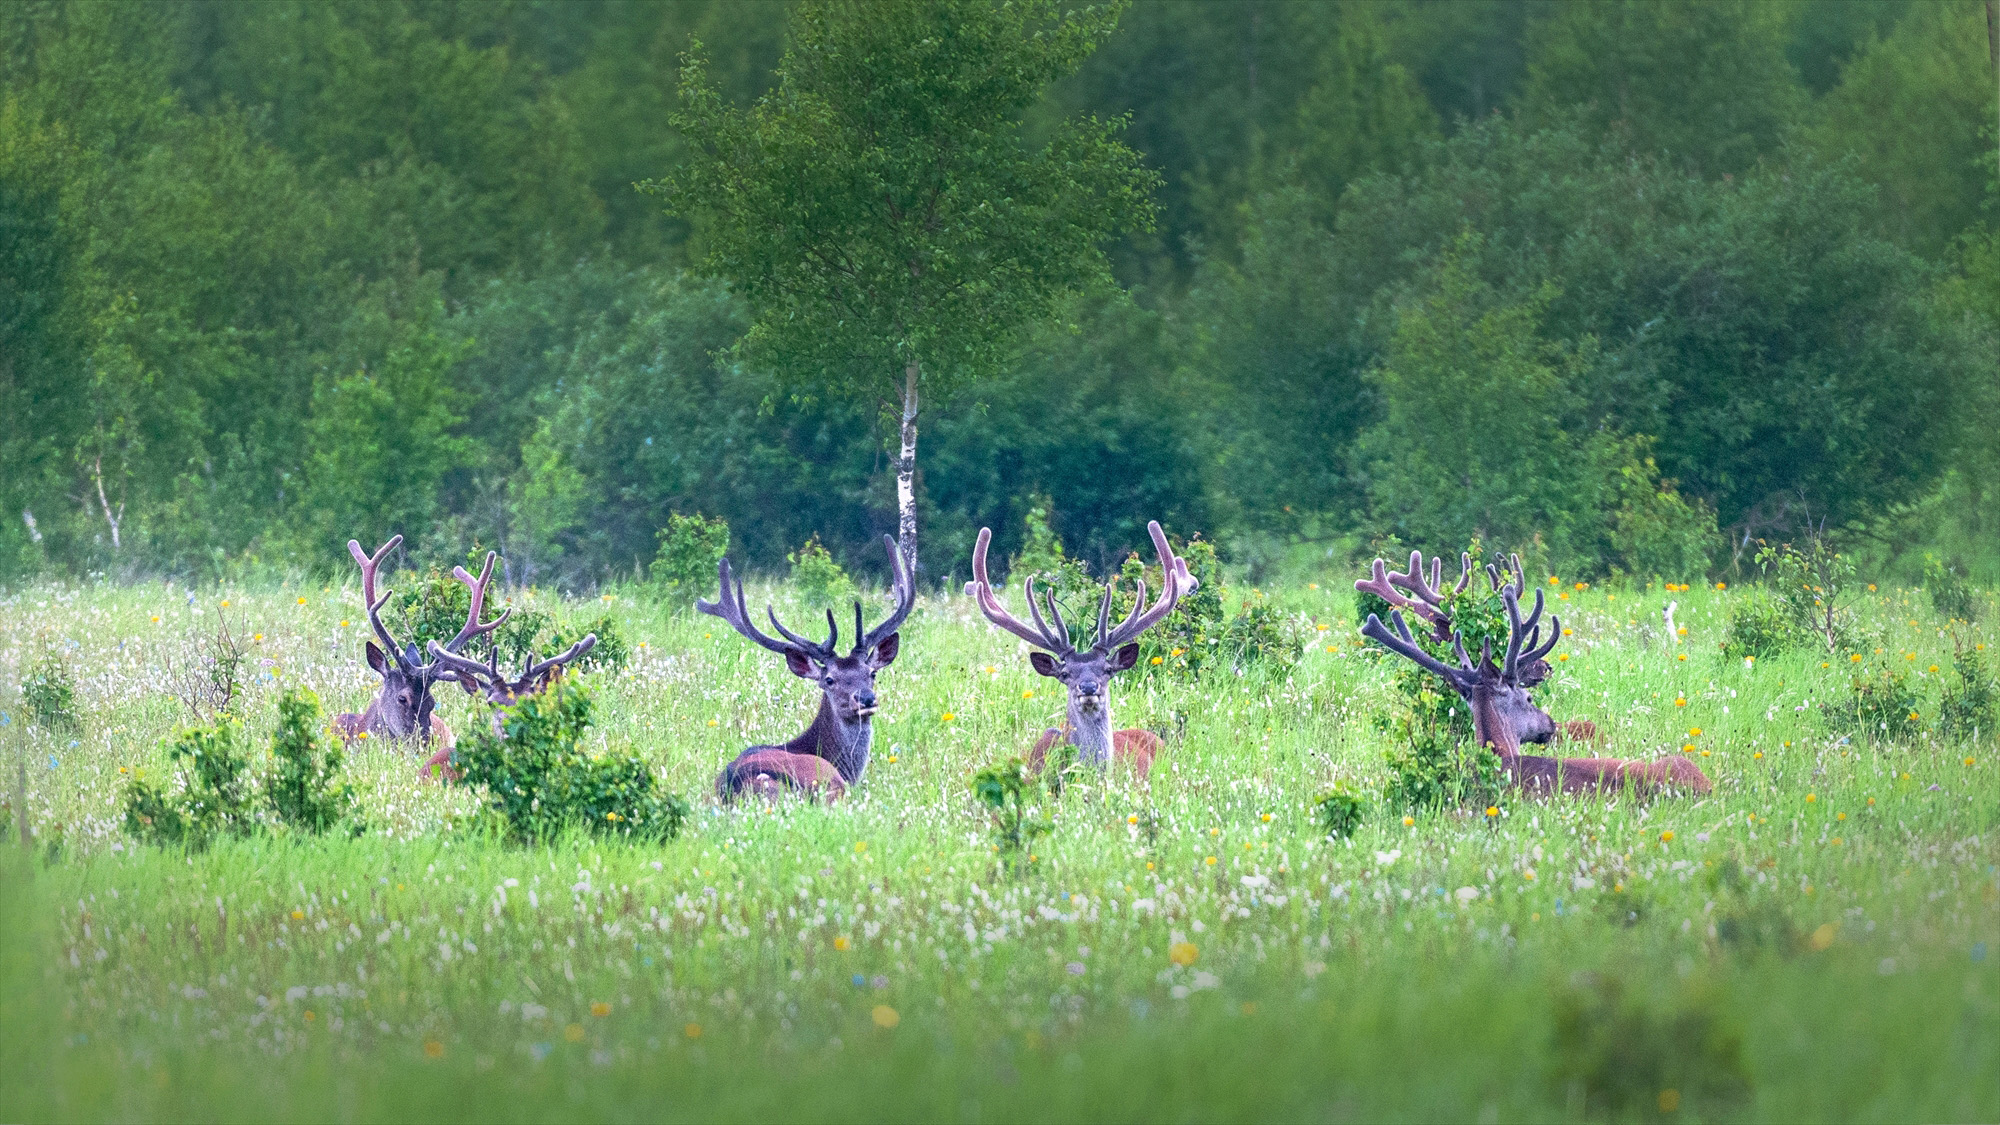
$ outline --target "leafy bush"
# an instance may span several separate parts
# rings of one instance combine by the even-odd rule
[[[1825,703],[1823,713],[1834,730],[1878,742],[1899,742],[1911,740],[1923,734],[1922,702],[1917,685],[1908,674],[1892,667],[1885,666],[1872,673],[1857,674],[1851,678],[1847,699]]]
[[[452,755],[465,783],[485,788],[487,804],[504,820],[511,835],[522,841],[546,841],[567,826],[579,826],[595,833],[656,840],[670,839],[680,831],[690,811],[686,801],[661,789],[650,769],[635,754],[588,756],[578,745],[591,723],[592,700],[584,690],[565,678],[541,694],[529,696],[502,711],[502,732],[479,729]]]
[[[1312,802],[1315,818],[1322,832],[1330,837],[1343,838],[1351,837],[1364,821],[1367,809],[1366,798],[1347,782],[1337,782]]]
[[[176,783],[162,790],[136,774],[127,787],[124,804],[124,828],[136,839],[162,846],[183,846],[202,851],[219,835],[248,836],[258,827],[241,722],[227,716],[213,724],[189,728],[176,735],[168,746],[169,760],[175,764]]]
[[[1851,561],[1834,550],[1823,534],[1808,532],[1803,548],[1790,543],[1762,546],[1755,557],[1763,572],[1767,588],[1780,608],[1789,627],[1832,653],[1850,645],[1854,639],[1853,607],[1848,603],[1854,568]]]
[[[280,822],[303,833],[321,834],[358,814],[358,800],[352,785],[340,778],[344,758],[338,741],[325,737],[321,700],[307,688],[287,690],[278,701],[278,720],[272,741],[272,753],[276,763],[263,784],[267,801]]]
[[[1983,732],[1989,734],[2000,729],[2000,688],[1986,670],[1982,651],[1976,647],[1963,645],[1954,635],[1953,679],[1943,684],[1938,711],[1938,733],[1944,737],[1976,740]]]
[[[1562,1092],[1580,1094],[1587,1113],[1621,1120],[1673,1118],[1678,1110],[1687,1118],[1712,1119],[1726,1117],[1747,1098],[1750,1087],[1741,1038],[1715,995],[1699,991],[1668,1007],[1628,994],[1618,978],[1589,975],[1557,993],[1551,1077]]]
[[[786,557],[791,566],[791,583],[806,604],[815,608],[828,608],[852,596],[856,590],[853,581],[832,557],[815,534],[808,542]]]
[[[544,654],[564,651],[588,634],[595,634],[596,642],[591,650],[574,662],[570,667],[579,672],[605,670],[614,672],[623,668],[630,660],[630,648],[613,618],[607,614],[587,623],[576,623],[556,629],[551,633]]]
[[[49,650],[30,670],[21,687],[23,701],[29,714],[35,723],[50,731],[73,732],[81,728],[81,721],[77,713],[75,688],[67,666],[57,653]]]
[[[1761,589],[1752,589],[1731,599],[1723,647],[1724,654],[1734,658],[1751,657],[1767,660],[1804,643],[1807,639],[1792,622],[1785,606]]]
[[[1036,838],[1052,830],[1053,824],[1029,804],[1030,795],[1038,789],[1037,781],[1025,762],[1017,757],[980,770],[973,777],[971,787],[976,798],[988,808],[992,823],[995,851],[1002,855],[1004,861],[1017,864],[1027,853]]]
[[[650,569],[651,580],[663,599],[674,604],[676,612],[691,609],[693,596],[705,591],[715,579],[721,560],[726,556],[730,542],[730,528],[723,519],[706,519],[698,512],[692,516],[670,513],[667,526],[657,532],[658,550]]]
[[[1977,590],[1964,578],[1962,564],[1944,562],[1934,554],[1926,552],[1923,583],[1939,616],[1951,621],[1972,622],[1976,618],[1979,605]]]

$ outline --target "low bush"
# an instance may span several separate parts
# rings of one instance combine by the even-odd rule
[[[74,684],[66,663],[52,650],[45,653],[31,668],[21,684],[23,702],[30,717],[38,725],[50,731],[73,733],[82,726],[77,710]]]
[[[796,551],[788,554],[787,559],[791,566],[791,583],[805,604],[816,609],[830,608],[854,595],[856,586],[815,535]]]
[[[1335,783],[1313,801],[1314,818],[1323,834],[1333,838],[1347,838],[1352,836],[1365,820],[1367,809],[1367,798],[1345,781]]]
[[[632,754],[589,755],[578,746],[591,724],[592,699],[585,690],[564,678],[541,694],[529,696],[501,711],[501,732],[479,729],[460,745],[452,760],[466,784],[484,788],[488,805],[506,823],[509,834],[520,842],[545,841],[568,827],[581,827],[594,833],[653,840],[668,840],[680,832],[691,810],[685,801],[662,788],[645,762]]]
[[[1699,991],[1669,1006],[1631,994],[1617,977],[1581,973],[1556,995],[1551,1077],[1560,1093],[1590,1116],[1627,1120],[1709,1120],[1728,1117],[1747,1099],[1751,1086],[1740,1034],[1713,993]]]
[[[1004,863],[1017,866],[1026,858],[1035,839],[1051,831],[1054,825],[1029,802],[1040,786],[1024,761],[1017,757],[982,769],[973,776],[971,787],[976,799],[987,808],[991,822],[995,852],[1001,856]]]
[[[288,689],[278,701],[278,720],[272,741],[273,769],[265,776],[264,791],[269,806],[280,823],[297,831],[318,835],[346,821],[357,835],[361,830],[358,800],[352,785],[341,779],[343,755],[338,741],[325,736],[324,714],[318,697],[308,689]]]
[[[1768,659],[1798,647],[1806,639],[1791,621],[1784,606],[1763,590],[1753,588],[1731,599],[1722,647],[1725,655],[1734,658]]]
[[[1895,668],[1886,666],[1871,672],[1860,672],[1851,677],[1847,697],[1823,704],[1822,713],[1830,727],[1837,732],[1879,743],[1905,742],[1920,737],[1926,730],[1920,686],[1910,675]]]
[[[1956,562],[1946,562],[1934,554],[1926,552],[1923,576],[1925,588],[1937,613],[1946,620],[1970,623],[1976,619],[1979,607],[1979,596],[1977,590],[1964,577],[1962,565]]]
[[[1976,741],[1983,734],[1990,735],[2000,728],[2000,687],[1987,669],[1983,650],[1978,646],[1965,644],[1954,634],[1954,653],[1951,677],[1942,682],[1937,724],[1938,733],[1943,737]]]
[[[124,826],[129,835],[146,843],[203,850],[219,836],[248,836],[259,828],[242,723],[227,716],[214,723],[187,728],[171,739],[167,747],[169,759],[175,766],[175,779],[164,787],[155,786],[137,772],[127,786],[124,801]]]

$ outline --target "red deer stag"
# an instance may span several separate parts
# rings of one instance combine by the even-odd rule
[[[868,762],[872,738],[871,717],[878,711],[875,676],[895,660],[900,646],[899,628],[913,607],[914,589],[905,560],[891,538],[883,537],[891,560],[893,609],[887,620],[864,632],[862,603],[855,602],[855,645],[846,656],[838,655],[838,630],[831,610],[826,614],[830,633],[825,643],[811,641],[788,630],[767,605],[767,614],[783,641],[768,637],[749,620],[741,585],[725,558],[719,565],[720,591],[718,603],[697,599],[696,610],[721,618],[747,639],[782,656],[793,675],[819,684],[823,695],[813,721],[804,732],[782,745],[750,746],[723,769],[717,780],[717,796],[726,805],[745,793],[768,797],[789,790],[814,799],[834,801],[860,781]]]
[[[1375,594],[1392,604],[1393,632],[1372,613],[1360,632],[1439,677],[1467,702],[1473,717],[1476,743],[1494,749],[1509,782],[1533,794],[1610,792],[1626,788],[1640,797],[1675,790],[1707,795],[1713,786],[1696,764],[1684,757],[1672,754],[1649,762],[1610,758],[1559,758],[1521,754],[1523,743],[1547,743],[1558,735],[1557,723],[1529,697],[1528,689],[1546,680],[1551,671],[1546,658],[1561,638],[1560,618],[1551,617],[1547,642],[1539,636],[1544,597],[1537,588],[1533,610],[1524,623],[1517,602],[1524,589],[1519,558],[1512,558],[1512,579],[1503,585],[1498,569],[1488,565],[1488,578],[1501,595],[1509,620],[1509,635],[1501,662],[1494,663],[1491,640],[1484,643],[1477,665],[1468,656],[1459,630],[1454,626],[1439,586],[1441,563],[1434,559],[1426,583],[1421,553],[1413,552],[1407,573],[1389,573],[1382,559],[1373,562],[1371,578],[1355,582],[1356,590]],[[1402,616],[1406,608],[1430,624],[1434,641],[1450,640],[1459,667],[1450,667],[1418,646]],[[1570,737],[1595,738],[1595,726],[1584,723],[1571,725]],[[1467,555],[1455,593],[1464,591],[1473,571]]]
[[[1079,762],[1102,769],[1114,761],[1127,764],[1144,780],[1162,743],[1158,735],[1143,729],[1112,730],[1108,690],[1109,678],[1134,666],[1140,653],[1137,638],[1171,613],[1180,599],[1195,590],[1198,584],[1183,560],[1174,555],[1158,522],[1150,521],[1147,527],[1162,566],[1164,587],[1157,602],[1147,608],[1145,582],[1139,582],[1133,609],[1124,622],[1112,628],[1109,619],[1115,581],[1107,582],[1098,610],[1095,644],[1079,653],[1051,592],[1043,591],[1039,607],[1032,576],[1025,581],[1024,588],[1033,625],[1024,624],[1004,610],[988,577],[987,554],[991,538],[990,527],[980,530],[973,556],[973,580],[964,587],[990,622],[1042,651],[1031,651],[1028,658],[1036,673],[1059,680],[1068,690],[1068,706],[1064,727],[1047,729],[1030,752],[1029,764],[1037,773],[1043,768],[1048,750],[1062,740],[1076,747]]]
[[[532,653],[525,657],[522,674],[511,678],[498,667],[498,645],[494,646],[487,663],[483,664],[454,653],[434,640],[429,644],[434,660],[448,669],[468,693],[481,694],[495,709],[490,717],[494,735],[504,735],[504,720],[497,708],[508,706],[522,698],[543,692],[567,665],[590,651],[598,641],[594,634],[588,634],[562,653],[548,660],[539,660]],[[425,762],[425,770],[437,769],[449,780],[458,781],[460,774],[450,766],[453,747],[446,746]]]
[[[381,687],[364,712],[337,714],[332,727],[345,742],[363,736],[397,739],[416,738],[420,745],[441,747],[421,768],[427,778],[433,765],[448,758],[455,743],[454,733],[435,712],[434,685],[442,681],[457,681],[469,691],[472,687],[436,659],[425,662],[416,644],[398,645],[378,615],[391,595],[386,589],[377,597],[377,576],[382,560],[404,540],[396,534],[370,557],[354,539],[347,546],[362,571],[365,610],[381,646],[370,640],[366,645],[366,662],[382,679]],[[489,552],[478,579],[461,567],[455,567],[452,576],[469,587],[471,594],[467,623],[452,640],[442,645],[431,641],[431,650],[455,653],[474,638],[494,631],[512,612],[507,609],[491,622],[479,623],[496,556]]]

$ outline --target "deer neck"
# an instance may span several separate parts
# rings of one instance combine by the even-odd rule
[[[1520,743],[1516,734],[1501,712],[1492,693],[1475,687],[1468,701],[1473,715],[1476,745],[1491,747],[1503,761],[1510,761],[1519,756]]]
[[[1073,697],[1069,703],[1067,717],[1069,743],[1077,748],[1079,762],[1095,766],[1105,766],[1111,761],[1113,750],[1111,718],[1108,702],[1095,710],[1084,710]]]
[[[812,725],[786,748],[795,752],[813,754],[830,761],[845,782],[851,785],[858,782],[867,766],[872,742],[872,725],[868,717],[863,716],[851,721],[842,721],[835,713],[830,701],[823,695]]]

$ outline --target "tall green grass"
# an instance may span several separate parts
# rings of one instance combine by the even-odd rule
[[[163,770],[159,740],[183,719],[160,670],[220,610],[257,637],[246,721],[266,736],[281,687],[304,682],[337,707],[366,701],[358,595],[345,589],[35,588],[0,599],[0,683],[57,645],[78,674],[81,733],[31,732],[5,695],[7,778],[25,760],[39,847],[0,866],[5,1061],[0,1118],[922,1118],[926,1119],[1553,1118],[1989,1120],[2000,1115],[2000,879],[1994,741],[1870,745],[1820,718],[1857,668],[1949,669],[1950,640],[1917,594],[1885,591],[1865,601],[1866,651],[1731,662],[1717,650],[1732,591],[1574,590],[1557,603],[1573,632],[1546,701],[1557,718],[1593,718],[1623,755],[1690,748],[1718,786],[1707,800],[1529,802],[1411,816],[1376,807],[1351,841],[1320,838],[1309,802],[1334,779],[1379,792],[1389,666],[1358,646],[1344,575],[1270,594],[1318,630],[1298,666],[1182,682],[1130,674],[1113,688],[1117,720],[1170,736],[1151,781],[1071,786],[1025,867],[1002,863],[966,782],[1060,716],[1061,694],[961,598],[924,599],[882,684],[875,759],[865,783],[842,806],[715,809],[706,802],[715,770],[746,743],[782,741],[809,719],[813,690],[719,624],[616,594],[607,606],[639,648],[627,672],[598,680],[601,746],[636,750],[699,809],[686,835],[660,847],[568,838],[538,849],[512,846],[460,826],[474,797],[417,780],[416,759],[399,747],[360,745],[349,761],[372,831],[361,839],[253,837],[192,856],[134,846],[118,836],[118,797],[131,769]],[[1672,596],[1687,637],[1666,637],[1658,610]],[[456,693],[444,705],[454,726],[481,720]]]

